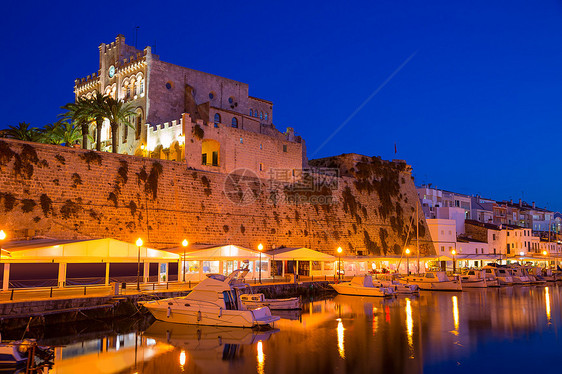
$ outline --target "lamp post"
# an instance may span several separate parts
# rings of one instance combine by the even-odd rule
[[[456,263],[455,259],[456,251],[454,248],[451,252],[453,257],[453,275],[456,271]]]
[[[259,255],[259,281],[260,285],[262,283],[261,279],[262,267],[261,255],[262,255],[263,246],[261,243],[258,245]]]
[[[340,247],[337,248],[338,258],[338,280],[341,280],[341,258],[342,248]]]
[[[548,261],[548,257],[547,259],[548,252],[545,250],[544,249],[542,253],[544,257],[545,255],[545,269],[548,269],[549,266]]]
[[[0,230],[0,241],[1,241],[5,240],[7,236],[5,232],[2,230]],[[1,252],[2,250],[0,246],[0,248],[0,263],[1,261]]]
[[[183,249],[182,267],[183,277],[183,282],[185,283],[185,259],[186,253],[185,255],[186,248],[188,245],[189,243],[185,238],[182,243]]]
[[[136,244],[138,248],[138,254],[137,273],[137,291],[140,291],[140,249],[143,244],[143,242],[141,238],[138,238],[136,242]]]
[[[407,248],[406,247],[405,252],[407,260],[407,273],[408,277],[410,275],[409,264],[409,258],[410,250],[411,249]]]

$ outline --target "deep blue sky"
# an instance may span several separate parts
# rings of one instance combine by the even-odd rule
[[[413,167],[416,183],[432,183],[440,188],[499,199],[523,199],[556,210],[562,210],[559,169],[562,110],[562,2],[553,0],[533,1],[449,1],[322,1],[317,3],[302,1],[228,1],[130,2],[122,9],[119,2],[34,2],[9,0],[0,16],[1,75],[0,128],[26,121],[37,127],[56,120],[60,106],[73,100],[73,80],[98,70],[98,44],[111,42],[119,32],[125,35],[128,43],[134,43],[134,26],[139,26],[138,46],[153,45],[162,60],[249,83],[251,95],[274,101],[274,124],[281,130],[290,125],[306,139],[310,158],[353,152],[407,160]],[[321,149],[317,148],[413,53],[414,57],[358,112],[336,136]],[[398,155],[393,154],[397,142]]]

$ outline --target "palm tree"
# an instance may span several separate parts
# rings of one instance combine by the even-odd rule
[[[129,118],[137,114],[130,104],[125,104],[122,100],[118,100],[108,97],[105,104],[105,117],[109,120],[111,128],[112,136],[112,152],[117,154],[117,148],[118,144],[117,133],[119,125],[123,125],[133,127],[133,126],[130,122]]]
[[[92,98],[89,101],[87,106],[89,115],[95,120],[96,126],[96,150],[101,152],[101,133],[103,125],[104,118],[108,118],[107,111],[107,101],[112,98],[107,95],[102,95],[100,92],[96,91]]]
[[[35,127],[29,127],[30,125],[29,123],[21,122],[16,126],[8,126],[8,129],[2,131],[2,137],[34,142],[38,141],[40,137],[40,131]]]
[[[67,121],[60,120],[55,123],[46,125],[44,129],[41,131],[42,135],[42,142],[50,144],[64,145],[68,147],[72,147],[82,136],[82,132],[78,127]]]
[[[82,138],[82,148],[87,149],[88,140],[89,134],[89,126],[91,122],[95,120],[91,113],[90,100],[84,98],[80,98],[75,102],[66,104],[60,108],[66,110],[66,113],[62,114],[62,118],[68,119],[79,126],[80,126]]]

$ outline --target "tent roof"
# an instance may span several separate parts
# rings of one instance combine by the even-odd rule
[[[139,248],[134,244],[108,238],[103,239],[85,240],[69,240],[35,239],[23,241],[13,241],[2,244],[2,261],[13,262],[36,262],[79,263],[102,262],[137,262]],[[151,260],[155,262],[178,261],[179,255],[142,246],[140,250],[141,261]]]
[[[334,261],[335,257],[331,255],[325,253],[302,247],[303,248],[279,248],[270,250],[265,253],[273,257],[278,260],[307,260],[322,261],[320,260],[329,261]]]
[[[228,244],[220,245],[199,245],[190,245],[185,248],[185,260],[224,260],[229,259],[233,260],[256,259],[260,258],[260,252],[256,250],[251,249],[235,245]],[[184,247],[179,247],[169,248],[167,251],[183,257]],[[265,252],[261,252],[262,260],[269,258],[268,254]]]

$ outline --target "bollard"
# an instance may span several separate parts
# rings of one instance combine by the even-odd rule
[[[84,286],[84,295],[86,295],[86,286]]]
[[[53,292],[53,287],[51,287],[50,290],[50,298],[52,298]]]
[[[12,289],[11,292],[10,300],[13,300],[14,294],[14,289]]]

